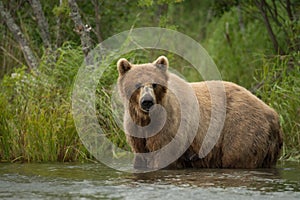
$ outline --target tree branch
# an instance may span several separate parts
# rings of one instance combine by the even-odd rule
[[[277,7],[275,2],[273,0],[272,2],[274,9],[274,14],[273,11],[270,5],[266,2],[266,5],[265,5],[271,15],[272,18],[277,25],[281,27],[282,25],[282,24],[278,19]]]
[[[27,63],[30,69],[36,69],[38,65],[38,61],[33,52],[31,49],[29,44],[19,27],[15,22],[14,20],[8,11],[5,11],[5,10],[1,0],[0,3],[0,12],[1,16],[6,24],[9,30],[13,33],[14,37],[18,42],[20,46]]]
[[[294,20],[294,16],[292,12],[291,5],[291,4],[290,0],[286,0],[286,7],[285,7],[289,18],[291,22],[292,21]]]
[[[274,9],[275,18],[277,19],[278,15],[277,6],[275,0],[272,0],[272,2]]]
[[[21,65],[23,65],[23,63],[12,54],[5,49],[4,47],[0,46],[0,49],[7,55]]]
[[[289,37],[289,33],[288,33],[287,29],[284,24],[281,23],[280,20],[284,22],[285,20],[281,15],[277,13],[277,8],[275,0],[272,0],[273,8],[266,2],[266,7],[270,13],[273,20],[277,25],[277,26],[282,27],[282,29],[285,35],[285,39],[289,47],[290,45],[291,47],[291,41]],[[274,13],[273,11],[274,9]]]
[[[68,0],[68,2],[70,9],[70,16],[72,19],[75,25],[75,32],[77,32],[80,36],[82,48],[82,49],[84,53],[86,59],[88,54],[92,48],[92,44],[91,39],[89,34],[90,30],[90,28],[88,25],[84,25],[82,21],[78,6],[75,0]],[[89,61],[86,60],[86,63],[89,64]]]
[[[93,6],[94,4],[95,18],[95,33],[97,37],[98,43],[100,43],[104,40],[103,39],[101,35],[101,31],[100,18],[99,8],[100,10],[99,5],[99,1],[97,0],[92,0]]]
[[[58,16],[56,16],[56,35],[55,48],[59,48],[57,47],[61,46],[62,40],[62,36],[60,35],[62,35],[61,31],[62,33],[61,28],[61,14],[60,12]],[[59,7],[62,7],[63,5],[63,0],[59,0]]]
[[[279,45],[276,37],[274,33],[268,17],[267,13],[265,9],[266,8],[266,4],[265,0],[260,0],[260,2],[256,0],[255,2],[263,18],[263,20],[267,29],[268,33],[274,48],[277,54],[278,52],[281,55],[285,54],[284,53],[282,49],[281,49]]]
[[[52,50],[49,29],[48,23],[44,15],[41,4],[39,0],[29,0],[29,1],[34,13],[37,20],[38,25],[40,32],[41,38],[42,38],[45,49],[49,49]]]

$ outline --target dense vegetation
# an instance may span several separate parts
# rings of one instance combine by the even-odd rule
[[[0,0],[1,23],[0,40],[0,161],[73,161],[93,159],[80,141],[71,115],[71,93],[76,74],[89,50],[107,38],[122,31],[137,27],[152,26],[164,27],[177,30],[193,38],[204,46],[217,64],[224,80],[235,82],[249,89],[279,113],[284,133],[284,147],[281,159],[300,160],[300,21],[300,5],[298,0],[247,0],[243,1],[233,0],[210,1],[184,0],[142,0],[136,1],[112,0],[106,1],[100,0],[84,1],[78,0],[78,13],[74,12],[74,0],[48,1],[31,0],[27,1],[8,1]],[[115,62],[110,64],[99,83],[96,93],[97,97],[98,119],[108,137],[118,146],[126,148],[123,133],[118,126],[110,102],[111,88],[117,77]],[[170,58],[171,64],[188,79],[194,81],[199,79],[193,72],[185,70],[188,63],[179,60],[178,56],[165,52]],[[124,56],[135,62],[147,62],[155,57],[159,52],[134,51]],[[28,58],[28,53],[15,33],[10,18],[17,25],[32,54],[33,59]],[[43,15],[48,25],[38,20],[44,19],[36,11],[37,5],[41,5]],[[73,18],[76,14],[81,17],[85,27]]]

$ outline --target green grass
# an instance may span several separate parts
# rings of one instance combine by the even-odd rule
[[[83,58],[80,47],[74,47],[68,43],[56,51],[58,57],[57,62],[53,65],[42,63],[38,72],[28,73],[24,69],[18,69],[10,76],[5,76],[1,82],[0,105],[1,112],[0,123],[0,161],[24,161],[28,162],[35,161],[64,161],[83,160],[89,158],[88,152],[86,151],[78,137],[71,114],[71,108],[70,91],[72,87],[73,79],[81,63]]]
[[[257,71],[258,81],[263,81],[263,86],[257,91],[257,95],[261,97],[264,101],[272,107],[280,114],[281,124],[284,134],[284,143],[283,150],[282,159],[300,160],[300,100],[299,96],[300,92],[300,76],[299,78],[300,70],[299,62],[300,58],[300,53],[298,52],[293,55],[283,56],[276,56],[272,58],[263,58],[263,65],[262,69]]]
[[[260,21],[256,20],[250,23],[245,23],[245,31],[242,33],[238,20],[238,14],[236,9],[232,9],[231,11],[225,13],[220,19],[218,18],[214,19],[207,27],[207,32],[210,36],[204,41],[203,45],[215,62],[222,76],[223,80],[231,81],[241,85],[247,88],[251,87],[253,83],[254,71],[262,66],[262,62],[259,55],[269,54],[272,47],[268,37],[264,26]]]

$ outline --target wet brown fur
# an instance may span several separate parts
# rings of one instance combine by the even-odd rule
[[[199,110],[201,119],[196,136],[187,150],[177,161],[168,166],[171,168],[185,168],[189,167],[200,168],[255,168],[270,167],[276,164],[282,145],[282,134],[277,113],[263,102],[244,88],[230,82],[223,82],[226,93],[226,118],[225,123],[218,141],[210,153],[203,158],[199,158],[198,153],[200,149],[207,131],[211,116],[211,97],[207,87],[208,83],[212,85],[221,83],[218,81],[201,82],[193,83],[188,83],[177,76],[167,71],[163,71],[152,63],[137,65],[130,64],[128,67],[125,59],[125,70],[120,69],[120,62],[118,63],[119,69],[119,77],[118,82],[119,92],[124,102],[125,112],[130,113],[124,117],[124,126],[128,142],[132,148],[133,152],[142,153],[152,152],[160,149],[171,141],[177,132],[180,120],[192,121],[192,118],[181,119],[180,108],[179,104],[174,95],[166,87],[160,86],[154,91],[159,104],[163,105],[167,112],[167,120],[162,130],[155,135],[147,138],[139,138],[131,136],[127,133],[135,132],[128,120],[129,115],[132,118],[133,122],[141,126],[145,126],[150,123],[149,116],[141,111],[137,103],[139,91],[133,86],[139,83],[145,83],[153,81],[160,83],[163,85],[174,84],[184,97],[186,89],[192,88],[196,95],[199,105]],[[140,158],[140,163],[136,163],[136,167],[149,167],[147,162]],[[194,127],[186,127],[187,132]],[[183,137],[189,133],[183,133]],[[155,163],[150,167],[156,167]],[[186,105],[190,103],[188,99]]]

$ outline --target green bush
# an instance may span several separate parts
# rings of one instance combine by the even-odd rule
[[[299,63],[300,57],[300,53],[298,52],[293,55],[281,56],[276,56],[272,58],[263,58],[263,65],[262,69],[258,70],[256,74],[258,78],[257,82],[262,82],[262,87],[255,93],[259,96],[268,104],[276,110],[280,114],[281,124],[284,134],[284,144],[282,158],[284,159],[299,160],[300,158],[300,111],[300,100],[299,96],[300,92],[300,67]]]
[[[227,12],[220,18],[215,18],[208,26],[206,31],[208,36],[203,45],[215,62],[221,73],[223,79],[237,83],[247,88],[250,88],[253,82],[254,73],[256,69],[260,68],[261,64],[260,55],[267,54],[270,52],[272,47],[270,43],[264,26],[261,22],[257,20],[249,22],[245,22],[245,30],[242,31],[238,21],[239,17],[237,11],[234,7],[231,11]]]
[[[86,159],[89,155],[79,140],[74,124],[71,113],[71,105],[70,94],[74,78],[83,58],[82,52],[80,47],[74,47],[68,43],[56,51],[57,61],[48,65],[50,57],[45,58],[38,71],[29,73],[25,71],[25,68],[17,69],[10,76],[6,75],[1,82],[0,89],[0,112],[2,113],[0,119],[0,160],[5,161],[17,160],[26,161],[66,161]]]

